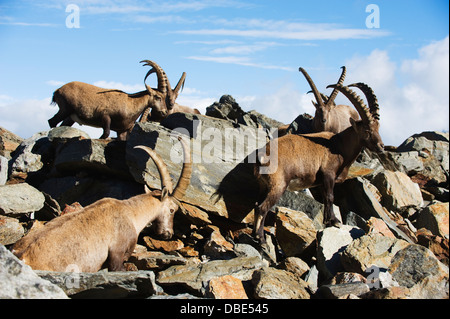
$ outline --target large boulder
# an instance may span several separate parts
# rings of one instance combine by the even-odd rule
[[[30,267],[22,262],[2,245],[0,245],[0,299],[67,299],[67,296],[62,289],[48,281],[40,278]]]
[[[256,200],[256,182],[253,178],[252,162],[256,162],[255,151],[267,143],[267,136],[264,130],[249,127],[222,120],[200,115],[177,113],[171,115],[160,124],[153,123],[137,124],[134,128],[127,143],[127,160],[130,171],[135,180],[141,183],[145,182],[153,188],[160,188],[160,181],[159,174],[152,160],[147,156],[143,156],[143,151],[133,148],[138,145],[144,145],[154,149],[162,158],[167,165],[170,173],[176,182],[182,167],[182,153],[180,144],[172,130],[191,137],[191,149],[193,168],[190,184],[183,201],[237,222],[250,221],[247,216],[254,207]]]

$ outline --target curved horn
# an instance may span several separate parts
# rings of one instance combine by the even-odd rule
[[[167,80],[167,76],[164,71],[158,64],[153,61],[147,60],[143,60],[139,62],[142,63],[146,63],[143,65],[147,66],[151,66],[152,67],[146,75],[144,79],[144,83],[149,75],[155,72],[157,73],[158,86],[158,90],[162,92],[162,93],[166,93],[168,89]],[[149,87],[146,83],[147,90]]]
[[[364,94],[366,97],[369,106],[370,112],[375,120],[379,120],[380,119],[379,110],[379,106],[377,98],[375,94],[374,93],[373,89],[366,84],[361,82],[357,83],[356,83],[348,85],[350,87],[356,87],[360,89]]]
[[[172,194],[177,200],[181,200],[184,196],[189,185],[192,171],[192,167],[189,142],[180,136],[178,139],[181,143],[183,150],[184,156],[183,163],[183,167],[177,184]]]
[[[361,118],[364,123],[370,125],[374,120],[369,110],[362,99],[352,90],[346,86],[332,85],[330,85],[326,87],[329,88],[335,88],[344,94],[351,102],[354,106],[358,112]]]
[[[326,104],[327,107],[331,107],[332,103],[334,103],[334,101],[339,91],[335,88],[334,88]],[[342,66],[342,72],[340,77],[337,83],[337,85],[342,86],[345,79],[346,73],[346,67],[344,66]]]
[[[300,66],[299,70],[304,76],[309,84],[311,88],[317,102],[317,105],[321,107],[324,107],[324,104],[321,98],[321,96],[314,83],[306,71],[301,67]]]
[[[163,161],[161,157],[152,149],[146,146],[138,145],[140,146],[133,147],[136,148],[141,149],[148,153],[154,162],[158,170],[160,176],[161,184],[161,190],[165,188],[169,191],[169,194],[172,193],[173,187],[172,180],[166,165]]]

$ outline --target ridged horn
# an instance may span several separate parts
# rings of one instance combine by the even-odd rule
[[[183,160],[183,165],[180,177],[174,190],[172,195],[178,200],[181,200],[184,196],[189,185],[192,171],[192,166],[190,152],[190,147],[189,142],[180,136],[178,139],[182,145],[184,157]]]
[[[140,145],[135,147],[135,148],[143,150],[149,154],[156,166],[158,170],[160,176],[161,184],[161,189],[166,188],[169,192],[169,194],[172,193],[173,187],[172,180],[166,165],[163,161],[161,157],[152,149],[146,146],[145,146]]]
[[[364,123],[369,125],[373,123],[374,119],[373,118],[370,111],[363,101],[353,90],[346,86],[332,85],[330,85],[326,87],[329,88],[335,88],[344,94],[350,101],[354,106],[358,112],[361,118]]]
[[[356,87],[358,88],[363,92],[366,97],[369,106],[370,112],[371,113],[373,118],[378,121],[380,120],[379,107],[378,101],[373,89],[366,84],[361,82],[360,82],[348,85],[350,87]]]
[[[331,94],[326,103],[326,107],[331,107],[339,91],[335,88],[334,88]],[[342,86],[345,79],[346,73],[346,67],[344,66],[342,66],[342,72],[340,77],[337,83],[337,85]]]
[[[310,86],[313,93],[317,102],[317,104],[312,103],[315,105],[317,105],[320,107],[324,107],[324,104],[321,98],[321,96],[314,83],[306,71],[301,67],[300,66],[299,70],[304,76]]]
[[[167,93],[168,89],[167,80],[167,76],[164,71],[156,62],[148,60],[144,60],[140,61],[140,63],[144,63],[144,66],[150,66],[153,68],[149,70],[144,79],[144,84],[148,76],[155,72],[156,72],[157,76],[158,86],[158,90],[163,93]],[[145,84],[148,90],[151,89],[147,84]]]

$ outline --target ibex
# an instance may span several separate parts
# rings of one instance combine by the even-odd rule
[[[56,127],[57,124],[62,121],[61,126],[71,126],[76,122],[82,125],[87,125],[95,127],[99,127],[103,129],[103,133],[100,138],[105,140],[109,135],[111,130],[116,130],[119,140],[126,140],[127,136],[132,129],[139,116],[146,110],[152,109],[155,116],[162,117],[167,116],[167,108],[166,103],[168,99],[168,95],[164,88],[166,87],[165,81],[161,77],[162,69],[154,62],[145,59],[145,65],[152,67],[144,79],[146,90],[131,95],[119,90],[110,90],[101,88],[82,82],[71,82],[64,85],[55,91],[53,95],[52,104],[58,104],[59,110],[52,118],[48,120],[50,127]],[[155,69],[158,77],[158,88],[154,89],[145,84],[145,80]]]
[[[192,167],[189,148],[182,139],[184,154],[184,163],[177,186],[173,189],[172,181],[166,166],[160,157],[150,148],[143,146],[136,146],[148,153],[155,163],[160,174],[162,190],[150,192],[146,185],[146,193],[124,200],[105,198],[94,203],[77,212],[60,216],[47,223],[44,227],[29,233],[15,244],[12,251],[17,257],[36,270],[62,271],[77,270],[84,272],[95,272],[105,267],[112,271],[124,270],[123,262],[128,259],[136,244],[139,234],[148,223],[152,222],[156,223],[156,233],[165,239],[169,239],[173,234],[173,222],[174,214],[177,210],[189,184]]]
[[[328,97],[318,91],[314,83],[306,71],[300,67],[299,70],[305,77],[315,97],[317,103],[312,102],[316,109],[313,121],[314,132],[330,131],[328,132],[338,133],[350,127],[350,118],[356,121],[359,119],[358,113],[351,107],[347,105],[336,105],[334,101],[338,93],[337,88],[334,88],[330,96]],[[341,75],[336,85],[342,86],[346,75],[346,69],[343,65]]]
[[[278,157],[277,170],[271,174],[260,174],[260,169],[268,165],[268,160],[272,156],[264,155],[258,156],[259,163],[255,163],[254,172],[259,185],[259,196],[255,209],[255,222],[253,232],[254,237],[263,244],[265,241],[263,229],[266,215],[269,209],[277,202],[288,186],[291,180],[296,179],[300,188],[307,188],[323,185],[324,211],[324,225],[329,226],[337,226],[341,222],[335,217],[332,207],[334,199],[333,191],[335,183],[343,182],[347,176],[349,168],[364,147],[377,152],[383,152],[384,146],[379,133],[379,106],[374,92],[365,84],[359,83],[351,85],[361,89],[367,98],[369,109],[351,88],[338,85],[329,86],[342,92],[353,104],[361,117],[361,120],[356,121],[350,117],[351,126],[340,133],[325,132],[299,135],[292,134],[286,135],[278,139],[278,149],[274,156]],[[266,146],[266,154],[270,154],[270,142]]]
[[[186,77],[186,73],[184,71],[175,88],[173,90],[170,84],[169,80],[166,74],[163,69],[159,67],[157,68],[154,67],[145,77],[144,82],[151,73],[156,72],[158,80],[158,89],[166,95],[165,106],[166,104],[166,112],[163,113],[159,112],[151,112],[150,120],[153,121],[159,122],[170,114],[178,112],[200,114],[200,113],[197,109],[193,109],[187,106],[180,105],[175,102],[180,92],[184,86],[185,81]],[[144,113],[142,117],[141,122],[146,122],[151,109],[147,109]],[[147,60],[142,61],[147,63],[144,65],[149,65],[153,66],[154,62]]]

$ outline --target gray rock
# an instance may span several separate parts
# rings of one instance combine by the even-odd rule
[[[8,176],[8,159],[0,155],[0,186],[6,184]]]
[[[316,234],[317,232],[312,220],[303,212],[296,211],[281,207],[277,207],[276,228],[276,237],[279,244],[286,256],[298,256],[306,249],[307,249],[316,238]]]
[[[157,283],[162,286],[180,286],[184,288],[188,288],[192,293],[203,295],[204,296],[208,281],[215,277],[219,277],[227,275],[231,275],[236,278],[244,281],[251,279],[254,271],[263,267],[267,264],[264,261],[257,257],[239,257],[229,260],[216,260],[198,265],[187,265],[173,266],[165,270],[158,273],[157,279]]]
[[[318,245],[317,254],[317,267],[323,279],[329,279],[334,276],[337,272],[345,270],[344,269],[341,263],[341,254],[352,241],[364,235],[364,231],[358,228],[346,225],[343,225],[341,228],[331,227],[325,229],[317,233],[317,241]]]
[[[341,256],[341,262],[345,271],[363,274],[365,273],[367,269],[373,266],[386,269],[388,268],[394,255],[400,250],[406,247],[410,244],[405,241],[373,233],[371,234],[365,235],[355,240],[346,247]]]
[[[17,219],[4,216],[0,216],[0,244],[5,245],[9,245],[14,243],[20,239],[24,234],[24,229],[20,223]]]
[[[17,184],[0,186],[0,214],[6,215],[12,217],[19,216],[23,214],[32,213],[38,211],[44,207],[45,198],[43,194],[35,188],[26,183],[20,183],[22,184]]]
[[[412,206],[422,207],[423,203],[422,195],[418,184],[411,181],[411,179],[405,174],[401,172],[394,172],[386,170],[376,175],[372,180],[372,184],[376,186],[382,195],[382,203],[385,208],[392,210],[399,210],[405,207]]]
[[[154,149],[162,157],[175,181],[178,179],[182,165],[182,156],[181,145],[171,130],[175,130],[191,136],[191,148],[193,167],[190,185],[183,200],[188,203],[220,216],[226,217],[238,222],[250,222],[251,218],[245,219],[252,209],[256,200],[256,181],[252,180],[253,172],[252,165],[244,163],[247,156],[266,144],[266,133],[262,130],[258,130],[239,125],[235,125],[228,121],[216,119],[200,115],[177,113],[171,115],[161,123],[165,127],[153,123],[137,124],[134,128],[127,143],[127,160],[130,171],[135,180],[141,183],[146,182],[153,188],[160,188],[159,174],[152,161],[140,151],[133,148],[138,145],[145,145]]]
[[[333,285],[324,285],[320,287],[314,296],[315,298],[330,299],[340,299],[344,298],[347,299],[349,295],[359,296],[364,294],[370,291],[369,287],[367,284],[360,282],[351,282],[353,283],[348,283]]]
[[[287,271],[282,270],[269,267],[266,267],[256,271],[253,275],[252,282],[255,288],[254,291],[254,297],[258,299],[310,299],[310,295],[307,290],[308,286],[306,282]]]
[[[411,245],[397,252],[388,268],[392,278],[402,286],[410,288],[411,298],[419,298],[436,299],[449,298],[449,268],[438,260],[431,251],[424,247],[419,245]]]
[[[42,279],[27,265],[23,263],[2,245],[0,245],[0,299],[66,299],[68,298],[62,289],[46,280]]]
[[[162,293],[162,289],[155,283],[155,274],[151,271],[112,272],[102,271],[95,273],[59,272],[39,271],[35,271],[40,277],[49,281],[61,288],[66,294],[72,298],[93,298],[110,299],[133,298],[145,298],[155,294]]]

